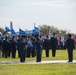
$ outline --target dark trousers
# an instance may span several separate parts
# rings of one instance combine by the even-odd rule
[[[10,48],[8,48],[8,57],[10,57]]]
[[[69,49],[68,50],[68,57],[69,61],[73,61],[73,50]]]
[[[2,57],[8,58],[7,57],[8,55],[8,51],[6,47],[6,50],[4,47],[2,50]]]
[[[20,57],[20,48],[18,46],[18,57]]]
[[[32,48],[32,57],[35,57],[35,48]]]
[[[1,55],[2,51],[0,47],[0,49],[0,57],[1,59]]]
[[[46,52],[46,57],[49,57],[49,49],[47,47]]]
[[[37,53],[36,58],[36,62],[41,62],[42,50],[41,48],[37,48],[36,51],[36,55]]]
[[[56,55],[56,48],[52,48],[52,56],[55,57]]]
[[[27,57],[30,58],[31,50],[32,49],[28,47],[27,50]]]
[[[20,62],[25,62],[26,54],[26,50],[22,49],[24,50],[20,50]]]
[[[16,56],[16,48],[12,48],[12,58],[15,58]]]

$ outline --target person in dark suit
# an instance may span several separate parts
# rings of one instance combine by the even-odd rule
[[[2,57],[3,57],[7,58],[8,56],[8,48],[9,44],[7,40],[7,35],[4,40],[3,38],[2,47]]]
[[[11,42],[11,46],[12,54],[12,58],[16,58],[16,50],[17,42],[14,36],[13,37]]]
[[[2,39],[0,37],[0,57],[1,59],[2,47]]]
[[[51,41],[50,39],[52,50],[52,56],[55,57],[56,53],[57,46],[58,44],[56,36],[55,38],[55,33],[53,33],[53,37],[51,37]]]
[[[20,43],[20,36],[18,36],[17,43],[18,55],[19,58],[20,56],[20,47],[19,49]]]
[[[30,58],[31,53],[32,49],[32,45],[33,46],[31,41],[31,37],[28,37],[27,48],[27,57]]]
[[[36,55],[35,50],[35,38],[33,34],[31,38],[33,47],[32,48],[32,57],[35,57],[35,53]]]
[[[50,43],[47,35],[46,38],[44,41],[43,45],[46,52],[46,57],[49,57],[49,53]]]
[[[73,53],[74,45],[74,41],[75,40],[71,39],[71,34],[68,35],[69,38],[67,39],[67,43],[68,55],[69,61],[67,62],[72,62],[73,60]]]
[[[36,47],[36,62],[41,62],[42,50],[41,42],[39,36],[40,35],[35,35],[36,39],[35,43]]]
[[[8,36],[7,41],[8,45],[7,43],[7,49],[8,51],[7,56],[10,57],[10,46],[11,42],[10,44],[10,38]]]
[[[26,54],[26,44],[25,37],[26,36],[22,35],[20,41],[20,62],[25,62]]]

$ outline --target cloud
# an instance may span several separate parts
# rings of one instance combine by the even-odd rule
[[[28,0],[15,0],[11,1],[9,0],[6,2],[3,0],[1,1],[0,2],[0,7],[2,6],[5,7],[9,6],[8,7],[10,6],[12,7],[15,6],[13,7],[20,6],[43,6],[56,7],[61,7],[68,8],[72,8],[76,7],[76,0],[34,0],[28,1],[30,0],[26,1]]]
[[[76,1],[72,0],[74,1],[68,0],[63,0],[65,1],[61,0],[51,0],[53,1],[50,0],[48,1],[36,2],[31,2],[26,4],[26,5],[33,6],[45,6],[58,7],[62,7],[71,8],[76,7]]]

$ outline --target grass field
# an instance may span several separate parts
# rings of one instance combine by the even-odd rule
[[[48,57],[46,58],[45,54],[45,50],[43,50],[42,53],[42,60],[68,60],[68,57],[67,50],[57,50],[56,53],[56,57],[52,57],[52,54],[50,49],[49,55],[49,59]],[[14,59],[10,57],[11,58],[0,58],[0,61],[20,61],[20,59],[18,57],[18,53],[16,53],[16,58]],[[36,58],[31,58],[33,57],[29,58],[26,58],[26,61],[36,61]],[[74,50],[73,54],[74,58],[73,56],[74,60],[76,60],[76,50]]]
[[[76,64],[72,64],[66,63],[68,64],[22,64],[16,65],[18,64],[12,65],[0,65],[0,75],[76,75]],[[45,51],[43,51],[42,56],[42,60],[68,60],[68,58],[67,51],[65,50],[57,50],[56,57],[54,58],[52,57],[51,52],[50,50],[50,57],[48,58],[45,57]],[[0,61],[19,61],[19,59],[17,56],[16,59],[8,58],[0,58]],[[26,58],[26,61],[36,61],[36,58],[31,58],[33,57],[29,58]],[[74,60],[76,60],[76,50],[74,50]]]

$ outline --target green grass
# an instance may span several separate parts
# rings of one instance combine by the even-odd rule
[[[0,65],[0,75],[76,75],[76,64],[72,64],[66,63],[68,64],[22,64],[16,65],[18,64],[12,65],[8,65],[10,64],[4,65]],[[56,57],[54,57],[56,58],[52,57],[51,52],[50,50],[50,57],[48,58],[45,57],[45,51],[43,51],[42,56],[42,60],[68,60],[67,50],[57,50]],[[19,61],[19,59],[16,55],[16,59],[8,58],[0,58],[0,61]],[[30,57],[32,58],[27,58],[26,61],[36,61],[36,58],[34,58]],[[74,60],[76,60],[76,50],[74,50]]]
[[[42,53],[42,60],[68,60],[68,57],[67,50],[57,50],[56,53],[56,57],[52,57],[52,54],[50,49],[49,56],[50,57],[46,57],[45,54],[45,50],[43,50]],[[15,59],[10,57],[11,58],[0,58],[0,61],[18,61],[19,63],[20,59],[18,58],[18,54],[17,52],[16,57]],[[36,57],[34,58],[30,57],[32,58],[26,58],[26,61],[36,61]],[[73,54],[74,58],[73,56],[74,60],[76,60],[76,50],[74,50]]]
[[[0,75],[76,75],[76,64],[38,64],[34,65],[9,65],[11,66],[7,65],[0,65]]]

